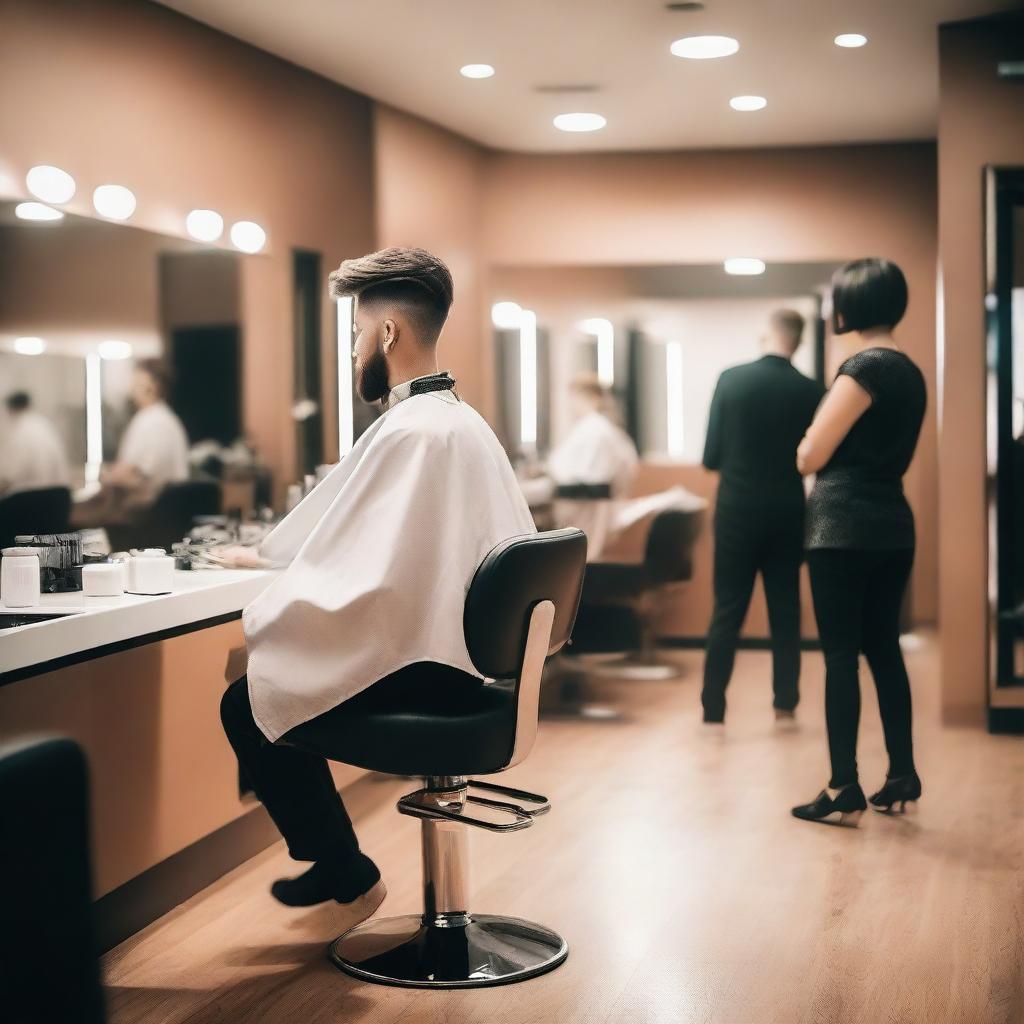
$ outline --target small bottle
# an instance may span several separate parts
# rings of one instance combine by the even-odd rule
[[[6,607],[34,607],[39,605],[41,592],[40,579],[40,562],[37,548],[27,547],[9,547],[3,549],[0,561],[0,599]]]

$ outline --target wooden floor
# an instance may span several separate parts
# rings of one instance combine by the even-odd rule
[[[916,739],[925,795],[916,816],[891,819],[871,814],[856,831],[797,822],[788,815],[789,805],[813,797],[825,780],[821,657],[804,655],[804,698],[797,732],[776,733],[769,705],[767,654],[740,653],[724,738],[702,735],[699,723],[699,653],[679,655],[686,675],[674,683],[603,683],[600,696],[628,711],[629,720],[616,723],[545,722],[533,756],[503,780],[551,795],[555,809],[532,829],[509,836],[473,833],[475,910],[532,918],[562,931],[572,947],[569,961],[554,973],[517,986],[458,992],[408,991],[359,983],[336,971],[325,959],[325,944],[335,933],[333,910],[289,911],[271,902],[267,885],[293,869],[280,845],[257,857],[106,957],[110,1020],[127,1024],[214,1024],[360,1022],[523,1024],[685,1022],[733,1024],[1018,1024],[1024,1020],[1024,742],[975,730],[939,728],[934,647],[927,644],[909,655],[917,709]],[[383,914],[415,912],[420,901],[417,823],[394,812],[393,802],[411,783],[368,778],[350,789],[349,800],[365,849],[379,862],[390,890]],[[867,684],[860,751],[865,789],[881,781],[885,767],[876,704]]]

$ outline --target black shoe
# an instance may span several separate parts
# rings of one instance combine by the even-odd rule
[[[813,802],[792,808],[792,816],[804,820],[851,827],[856,827],[867,805],[864,793],[859,784],[855,783],[844,787],[838,791],[824,789]]]
[[[381,880],[380,873],[373,861],[363,853],[358,853],[345,859],[330,857],[317,861],[304,873],[294,878],[275,881],[271,887],[271,894],[282,904],[292,907],[306,907],[333,900],[340,904],[349,904],[368,894]]]
[[[915,771],[910,774],[898,777],[887,777],[886,781],[882,788],[870,798],[870,802],[875,810],[881,813],[893,813],[894,806],[898,805],[898,813],[905,813],[908,804],[916,804],[922,793],[921,781]]]

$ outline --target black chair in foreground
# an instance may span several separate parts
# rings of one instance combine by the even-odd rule
[[[477,670],[488,679],[455,706],[441,706],[431,695],[431,663],[422,664],[422,686],[411,687],[404,705],[353,713],[322,743],[306,735],[302,743],[322,756],[326,750],[344,751],[343,761],[381,773],[423,776],[424,787],[399,799],[398,812],[421,819],[424,886],[424,914],[369,920],[342,935],[330,946],[330,958],[344,971],[364,980],[404,986],[445,988],[485,986],[526,979],[557,967],[568,955],[566,940],[546,927],[516,918],[474,914],[469,907],[467,826],[503,833],[526,828],[551,806],[543,796],[469,779],[470,775],[499,773],[521,762],[530,752],[537,732],[539,692],[544,661],[569,639],[577,610],[586,560],[586,536],[574,528],[513,538],[492,550],[480,565],[467,594],[463,622],[468,651]],[[477,817],[470,810],[484,807],[494,818]]]
[[[140,513],[137,521],[130,524],[107,527],[111,548],[118,551],[136,548],[159,547],[169,551],[172,544],[181,541],[192,529],[195,517],[218,514],[221,510],[221,488],[218,482],[211,480],[190,480],[166,485],[159,493],[151,506]]]
[[[68,532],[71,507],[71,492],[66,486],[20,490],[0,500],[0,547],[13,546],[17,535],[60,534]]]
[[[684,584],[692,578],[694,548],[703,528],[705,512],[670,509],[654,515],[646,538],[644,560],[638,563],[595,562],[588,566],[583,592],[579,620],[573,636],[573,653],[607,653],[617,650],[630,650],[624,657],[610,661],[595,662],[587,667],[587,672],[627,679],[648,680],[671,679],[679,674],[679,666],[659,658],[654,624],[661,600],[667,588]]]
[[[0,745],[0,915],[0,1019],[13,1024],[53,1024],[59,1022],[102,1024],[105,1017],[92,913],[87,770],[82,750],[70,738],[32,737]]]

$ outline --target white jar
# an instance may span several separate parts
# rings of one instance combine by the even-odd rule
[[[3,549],[0,561],[0,599],[6,607],[34,607],[40,604],[40,566],[38,549],[29,547],[10,547]]]
[[[121,596],[124,592],[124,565],[119,562],[102,562],[86,564],[82,569],[82,590],[85,597],[102,597]]]
[[[128,581],[127,592],[135,594],[152,595],[170,593],[173,588],[173,579],[174,559],[162,549],[146,549],[132,554],[128,564]]]

